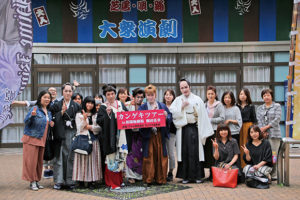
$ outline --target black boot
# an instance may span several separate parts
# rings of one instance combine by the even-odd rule
[[[172,172],[169,172],[167,178],[167,182],[172,182],[173,180],[173,176]]]

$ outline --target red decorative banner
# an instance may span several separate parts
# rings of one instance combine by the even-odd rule
[[[39,26],[40,27],[47,25],[51,24],[50,23],[50,22],[45,9],[44,6],[39,6],[41,7],[34,8],[33,10]]]
[[[118,112],[117,115],[117,119],[118,129],[131,129],[139,128],[160,127],[165,127],[166,125],[166,118],[164,114],[164,110],[147,110],[143,111],[138,111]]]
[[[191,15],[200,15],[201,13],[200,1],[198,0],[189,0],[190,10]]]

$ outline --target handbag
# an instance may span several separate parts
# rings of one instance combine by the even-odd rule
[[[52,160],[54,157],[54,141],[53,132],[51,127],[49,127],[47,136],[45,145],[45,149],[44,153],[43,160],[48,161]]]
[[[74,137],[72,143],[71,147],[72,151],[73,151],[80,154],[87,155],[91,153],[92,151],[93,146],[91,138],[89,132],[88,135],[78,135]]]
[[[212,167],[213,182],[213,186],[218,187],[223,187],[234,188],[237,186],[238,174],[238,169],[228,169],[216,167]]]

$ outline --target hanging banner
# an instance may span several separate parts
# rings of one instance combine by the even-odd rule
[[[298,32],[296,36],[295,64],[294,73],[294,94],[293,98],[294,112],[293,110],[294,115],[294,119],[292,119],[296,122],[293,126],[293,138],[299,140],[300,140],[300,16],[298,12],[297,25],[297,30]],[[299,13],[299,8],[298,11]]]
[[[32,42],[33,38],[32,19],[31,0],[1,0],[0,3],[0,75],[0,129],[12,122],[13,114],[12,114],[10,105],[25,88],[30,78],[30,73],[32,53]]]
[[[288,94],[289,96],[288,91],[288,82],[286,79],[284,82],[284,99],[285,107],[284,105],[285,113],[287,113],[287,104]],[[292,139],[293,135],[293,124],[291,124],[289,128],[289,137],[291,137]],[[291,110],[292,110],[291,114],[290,115],[290,121],[293,121],[293,96],[291,96],[292,100]]]
[[[166,125],[166,118],[164,114],[164,110],[147,110],[145,111],[134,111],[122,112],[118,112],[117,117],[117,121],[118,129],[132,129],[138,128],[159,127],[165,127]]]

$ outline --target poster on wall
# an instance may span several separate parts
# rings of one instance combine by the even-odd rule
[[[296,122],[293,126],[293,138],[299,140],[300,140],[300,95],[300,20],[298,16],[297,23],[297,30],[298,32],[296,36],[295,58],[294,79],[294,89],[293,104],[294,108],[293,110],[294,116],[293,121]]]
[[[0,3],[0,75],[0,129],[1,129],[13,121],[13,116],[10,105],[25,88],[30,78],[30,73],[32,53],[32,42],[33,38],[32,23],[32,19],[31,0],[1,0]]]

